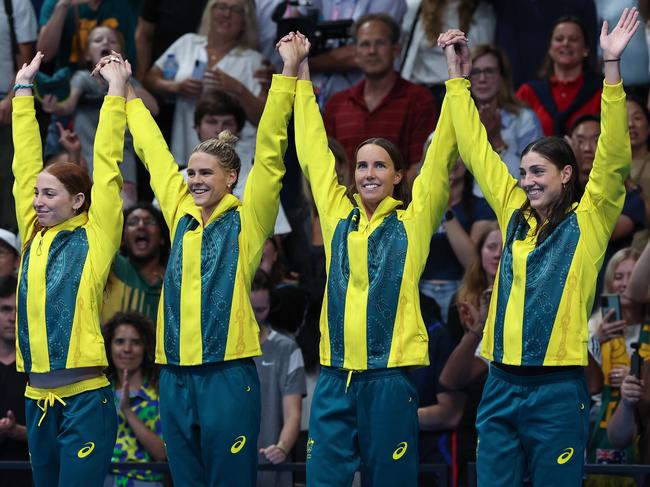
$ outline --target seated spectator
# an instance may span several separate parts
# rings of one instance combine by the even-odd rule
[[[16,293],[17,281],[13,275],[0,277],[0,427],[0,461],[29,461],[25,415],[25,403],[24,394],[28,376],[16,370]],[[32,487],[32,477],[29,471],[10,471],[3,471],[0,477],[0,487]]]
[[[419,6],[416,10],[412,10],[405,20],[403,26],[404,35],[409,36],[404,41],[405,47],[401,72],[403,77],[412,82],[427,86],[433,93],[439,107],[445,92],[444,83],[448,78],[447,65],[444,53],[436,45],[437,36],[451,28],[458,28],[467,34],[471,46],[494,43],[496,20],[493,9],[489,1],[471,0],[422,0],[413,2]]]
[[[628,96],[627,100],[628,124],[632,149],[632,165],[630,175],[630,180],[634,188],[638,188],[641,196],[644,200],[646,212],[646,230],[640,231],[635,235],[633,246],[638,250],[642,250],[650,237],[648,229],[650,216],[650,152],[648,143],[650,135],[650,114],[644,103],[636,98]]]
[[[20,262],[20,255],[21,251],[20,244],[18,237],[10,231],[0,228],[0,279],[9,276],[15,276]]]
[[[68,66],[72,68],[84,65],[85,51],[90,33],[96,26],[108,26],[120,32],[124,42],[124,57],[131,60],[136,61],[135,36],[135,30],[137,14],[135,2],[128,0],[88,0],[81,2],[77,0],[45,0],[40,11],[40,29],[36,48],[43,53],[45,62],[54,60],[57,68]]]
[[[354,29],[355,37],[354,51],[357,64],[364,78],[352,88],[336,93],[326,105],[324,119],[327,133],[343,145],[349,160],[355,160],[355,150],[362,142],[371,137],[383,137],[394,143],[404,155],[410,168],[409,181],[416,176],[416,164],[422,160],[424,142],[435,126],[436,112],[433,98],[427,89],[404,80],[394,69],[394,64],[399,55],[399,25],[388,14],[376,13],[363,16],[357,22]]]
[[[186,161],[190,153],[199,142],[192,122],[197,101],[201,95],[218,90],[225,91],[235,96],[244,109],[248,122],[242,131],[239,144],[248,144],[253,147],[255,142],[255,128],[260,119],[264,105],[264,96],[261,86],[254,73],[262,63],[262,55],[256,51],[256,29],[255,8],[253,0],[238,0],[228,3],[221,0],[209,0],[203,12],[199,34],[188,33],[176,40],[155,62],[145,76],[145,83],[153,92],[160,95],[176,97],[176,102],[170,148],[175,160]],[[170,72],[166,66],[170,61],[175,68]],[[255,149],[249,149],[252,155]]]
[[[466,394],[467,400],[463,414],[457,429],[457,466],[460,485],[467,485],[466,471],[468,462],[476,462],[477,431],[475,427],[477,412],[488,370],[488,363],[480,354],[480,347],[493,284],[496,276],[502,251],[502,236],[497,223],[493,222],[481,233],[476,245],[479,256],[466,270],[458,291],[450,307],[447,327],[452,343],[456,345],[440,375],[440,382],[450,390],[460,390]]]
[[[617,318],[613,309],[596,313],[590,320],[590,335],[588,345],[589,351],[602,370],[604,382],[600,396],[596,396],[596,403],[592,408],[595,412],[595,419],[587,450],[587,458],[590,463],[601,463],[615,464],[636,463],[634,448],[619,450],[609,443],[607,436],[608,423],[611,413],[616,407],[620,399],[619,389],[623,380],[629,372],[632,343],[641,342],[650,345],[650,324],[646,323],[646,309],[644,304],[630,299],[626,293],[626,289],[639,255],[637,250],[626,248],[617,252],[608,263],[605,274],[604,293],[619,295],[620,302],[620,314]]]
[[[124,47],[122,39],[116,30],[107,26],[98,26],[91,30],[88,36],[84,58],[87,64],[86,69],[76,70],[70,82],[70,94],[65,100],[59,101],[55,95],[46,95],[42,100],[43,109],[48,113],[60,116],[73,116],[74,130],[78,136],[81,147],[81,156],[86,163],[89,171],[92,175],[93,151],[93,143],[98,122],[101,105],[107,90],[107,86],[99,84],[90,74],[101,58],[109,54],[113,51],[122,52]],[[122,192],[125,208],[137,201],[136,168],[136,159],[131,138],[127,131],[125,142],[124,157],[120,169],[124,180]],[[158,109],[157,102],[136,80],[131,80],[136,92],[152,112],[157,113]]]
[[[586,29],[580,20],[574,17],[562,17],[556,21],[552,31],[546,58],[541,71],[543,78],[523,84],[516,93],[519,98],[530,105],[539,118],[545,135],[564,135],[581,115],[599,115],[602,86],[601,77],[593,72],[589,64],[589,41]]]
[[[409,372],[417,390],[419,400],[418,409],[419,431],[418,440],[419,462],[451,465],[454,460],[451,439],[452,432],[458,425],[462,416],[465,403],[465,394],[461,392],[451,391],[440,384],[439,377],[452,350],[453,346],[443,325],[440,320],[439,309],[435,302],[421,294],[422,313],[428,334],[428,350],[429,366],[414,369]],[[418,483],[421,486],[435,485],[435,475],[420,473]]]
[[[101,320],[106,321],[119,312],[137,312],[145,316],[155,324],[157,320],[158,307],[170,245],[169,232],[160,211],[147,203],[140,203],[125,211],[121,251],[116,256],[105,289]]]
[[[597,296],[602,288],[602,279],[609,260],[618,250],[631,246],[634,234],[645,227],[646,218],[645,205],[638,188],[633,187],[628,178],[626,185],[626,195],[623,209],[612,235],[598,279]],[[575,153],[579,169],[579,180],[583,189],[587,183],[593,164],[600,132],[600,118],[590,115],[585,115],[577,118],[571,129],[569,142]]]
[[[473,194],[473,177],[459,158],[457,163],[449,175],[450,188],[448,210],[444,215],[439,229],[431,238],[429,254],[420,282],[420,289],[422,293],[434,299],[440,307],[443,322],[447,322],[449,306],[466,269],[477,257],[474,241],[478,240],[481,230],[497,218],[485,200]]]
[[[166,460],[165,448],[161,435],[158,388],[158,368],[154,361],[155,336],[154,325],[143,316],[136,313],[118,313],[105,324],[103,331],[109,365],[106,372],[115,392],[115,403],[118,414],[118,428],[116,444],[113,453],[112,462],[157,462]],[[163,475],[149,470],[124,469],[118,467],[112,468],[103,487],[115,487],[127,485],[154,487],[163,487]]]
[[[482,122],[486,129],[491,146],[498,153],[513,177],[519,178],[519,166],[522,153],[527,145],[543,136],[541,125],[535,113],[516,97],[512,86],[511,71],[509,63],[503,51],[493,46],[484,44],[476,46],[472,49],[472,70],[470,74],[472,95],[478,107]],[[476,194],[482,196],[476,183],[474,189]]]
[[[309,63],[313,83],[318,93],[318,101],[322,109],[333,94],[349,88],[361,79],[361,74],[356,63],[354,46],[338,44],[326,52],[310,56]],[[350,20],[356,21],[366,14],[375,13],[386,13],[400,25],[407,7],[405,0],[342,1],[338,0],[314,0],[313,4],[320,12],[319,20],[330,21]]]
[[[271,295],[272,285],[269,276],[263,271],[258,270],[253,280],[251,288],[251,304],[260,328],[260,341],[263,355],[254,357],[260,379],[261,413],[260,433],[258,438],[259,462],[277,464],[292,460],[290,454],[300,430],[301,402],[306,392],[304,365],[302,354],[296,342],[288,336],[273,330],[269,325],[267,320],[271,307]],[[293,485],[291,472],[259,472],[257,478],[257,487],[289,487]]]

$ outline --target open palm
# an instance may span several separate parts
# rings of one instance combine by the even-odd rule
[[[21,84],[28,84],[32,82],[39,70],[44,55],[39,51],[32,60],[29,64],[24,64],[18,72],[16,76],[16,83]]]
[[[640,24],[638,17],[638,12],[636,8],[629,9],[625,8],[617,24],[612,31],[608,34],[608,22],[604,21],[601,31],[600,40],[600,44],[603,54],[603,59],[618,59],[624,50]]]

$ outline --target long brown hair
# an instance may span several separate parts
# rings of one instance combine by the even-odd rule
[[[481,256],[482,249],[488,236],[492,231],[499,230],[498,224],[495,220],[484,226],[484,232],[480,234],[479,238],[475,245],[477,252],[477,257],[466,270],[464,274],[457,293],[456,303],[463,302],[468,302],[478,309],[479,305],[479,299],[484,290],[488,288],[489,284],[489,279],[483,268]]]
[[[384,149],[387,153],[394,166],[395,171],[402,171],[402,177],[399,183],[394,187],[393,194],[393,198],[400,200],[403,204],[403,208],[407,207],[411,200],[411,195],[406,176],[407,167],[403,156],[395,144],[384,138],[379,137],[368,139],[359,144],[355,151],[354,160],[356,166],[357,155],[360,149],[366,145],[376,145]],[[348,196],[350,197],[357,192],[354,177],[348,189]]]
[[[442,23],[445,9],[449,8],[447,0],[422,0],[421,18],[424,30],[427,40],[433,44],[440,33],[441,35]],[[469,32],[474,13],[481,0],[460,0],[460,5],[458,6],[459,22],[459,28],[467,34]]]
[[[490,44],[482,44],[474,47],[471,52],[472,65],[479,58],[488,55],[494,56],[497,61],[500,75],[502,79],[497,96],[497,100],[498,106],[514,114],[518,113],[520,109],[527,105],[516,97],[513,87],[511,67],[507,57],[502,50],[495,46]]]

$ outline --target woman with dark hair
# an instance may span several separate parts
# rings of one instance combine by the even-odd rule
[[[101,298],[113,258],[119,246],[122,225],[121,178],[118,165],[122,158],[126,123],[125,84],[131,73],[130,65],[114,55],[98,73],[109,85],[101,110],[95,139],[93,185],[86,171],[72,163],[55,163],[43,169],[41,141],[33,103],[33,82],[44,55],[38,53],[31,63],[22,67],[17,74],[13,107],[14,163],[16,211],[21,239],[24,243],[17,296],[17,368],[29,374],[29,384],[25,390],[28,437],[35,486],[101,486],[107,473],[116,436],[116,419],[112,391],[103,370],[108,364],[99,326]]]
[[[630,181],[635,189],[640,190],[640,194],[644,201],[646,212],[646,229],[636,232],[632,246],[638,250],[642,250],[650,237],[650,194],[650,151],[649,147],[650,129],[650,114],[644,103],[637,98],[628,96],[627,103],[628,123],[632,153],[632,164],[630,172]]]
[[[312,402],[307,449],[307,478],[310,486],[350,485],[362,458],[374,486],[416,485],[418,469],[418,404],[415,386],[406,371],[406,367],[428,365],[428,337],[420,308],[418,284],[429,250],[429,242],[448,203],[448,171],[457,159],[454,134],[446,104],[421,171],[414,183],[412,201],[406,185],[404,159],[393,143],[381,138],[371,138],[361,143],[355,154],[353,201],[348,198],[347,189],[339,183],[335,169],[335,158],[330,149],[305,61],[301,66],[294,105],[294,121],[298,159],[311,187],[320,220],[326,258],[327,283],[320,321],[321,338],[320,347],[321,372]],[[301,34],[288,37],[308,43]]]
[[[552,31],[546,58],[540,73],[541,79],[522,84],[516,95],[534,110],[540,120],[545,135],[565,135],[578,117],[585,114],[598,115],[600,111],[601,77],[595,74],[589,63],[589,41],[586,30],[581,21],[575,17],[565,16],[557,20]]]
[[[136,311],[146,316],[155,324],[163,278],[170,249],[169,232],[161,212],[150,203],[139,203],[124,211],[124,228],[121,248],[115,259],[105,290],[102,312],[103,322],[119,312]]]
[[[117,409],[117,438],[112,457],[112,462],[141,462],[162,461],[166,459],[165,447],[161,437],[158,389],[159,383],[159,370],[154,361],[155,345],[155,326],[144,316],[137,313],[118,313],[105,323],[102,331],[108,359],[107,375],[115,392],[115,405]],[[147,470],[112,468],[103,487],[134,485],[142,487],[162,487],[163,475]]]
[[[618,64],[620,56],[639,24],[636,9],[626,10],[610,34],[606,22],[601,30],[600,43],[605,61],[605,79],[602,103],[602,132],[589,181],[581,197],[575,155],[566,141],[556,137],[546,137],[530,144],[522,155],[519,181],[515,180],[490,146],[469,90],[469,81],[463,78],[472,70],[466,36],[459,30],[449,31],[438,39],[448,58],[450,79],[447,83],[447,97],[461,156],[477,180],[488,202],[495,211],[503,237],[504,247],[483,335],[482,354],[491,364],[477,419],[479,442],[477,453],[478,484],[483,485],[521,485],[526,470],[531,474],[534,485],[574,486],[581,484],[585,443],[587,437],[589,396],[583,368],[587,365],[587,318],[593,302],[598,271],[625,198],[625,180],[630,164],[630,147],[626,124],[625,98]]]

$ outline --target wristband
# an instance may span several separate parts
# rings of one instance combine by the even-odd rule
[[[276,448],[283,452],[285,456],[288,456],[288,452],[285,445],[280,441],[278,441],[275,446],[276,446]]]
[[[16,91],[20,89],[33,89],[34,86],[33,83],[23,84],[18,83],[14,85],[13,90]]]
[[[603,62],[607,63],[608,62],[618,62],[622,59],[618,58],[614,58],[616,59],[603,59]]]

